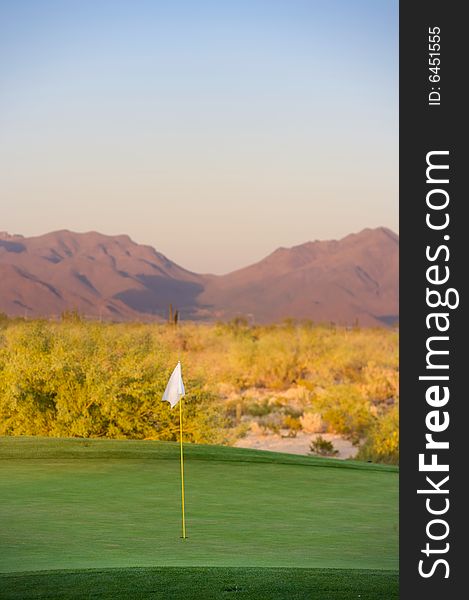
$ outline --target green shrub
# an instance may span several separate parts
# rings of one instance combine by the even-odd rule
[[[335,449],[332,442],[325,439],[320,435],[311,441],[310,445],[310,449],[312,453],[317,455],[324,456],[334,456],[338,454],[338,450]]]
[[[244,413],[251,416],[256,417],[260,417],[268,415],[272,412],[272,407],[267,399],[263,399],[265,400],[252,402],[248,404],[244,407]]]

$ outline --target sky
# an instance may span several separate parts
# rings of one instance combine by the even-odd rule
[[[398,230],[398,0],[94,0],[0,0],[0,230],[31,236],[61,229],[130,235],[136,242],[149,244],[184,267],[197,272],[225,273],[261,259],[279,246],[291,246],[317,239],[335,239],[367,227],[383,226]]]

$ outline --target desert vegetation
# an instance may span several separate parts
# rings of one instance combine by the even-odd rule
[[[0,319],[0,435],[28,435],[176,440],[179,415],[160,399],[170,373],[178,359],[182,361],[187,394],[185,401],[185,429],[188,442],[231,444],[253,427],[294,437],[299,431],[320,433],[333,432],[343,435],[359,447],[358,458],[375,462],[397,463],[399,442],[398,423],[398,337],[397,331],[381,328],[346,328],[291,321],[269,326],[250,325],[241,318],[225,324],[199,325],[193,323],[171,324],[114,324],[82,321],[77,314],[65,314],[60,322]]]

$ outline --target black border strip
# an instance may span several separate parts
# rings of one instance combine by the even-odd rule
[[[468,37],[462,12],[463,3],[428,0],[424,2],[400,2],[400,351],[401,379],[400,412],[401,450],[400,485],[400,592],[403,599],[460,598],[457,589],[465,590],[465,539],[462,531],[465,507],[468,503],[463,490],[467,469],[464,442],[469,436],[465,410],[468,402],[463,373],[469,372],[469,359],[465,341],[464,315],[469,257],[466,241],[469,235],[463,215],[467,196],[463,191],[466,152],[463,141],[466,119],[462,92],[468,69],[463,63],[465,44]],[[456,309],[429,308],[426,298],[426,287],[444,292],[450,287],[457,290],[460,304]],[[449,442],[449,449],[430,450],[425,448],[428,429],[427,414],[438,409],[438,416],[428,417],[430,425],[443,422],[447,411],[450,422],[446,430],[433,434],[434,439]],[[429,70],[430,52],[429,28],[440,28],[440,80],[431,82],[428,77],[436,73]],[[449,386],[450,397],[447,403],[438,407],[430,406],[425,396],[429,385]],[[432,161],[450,165],[445,176],[443,170],[430,170],[431,179],[450,179],[447,183],[426,183],[427,153],[432,151],[448,151],[449,155],[433,155]],[[448,207],[439,211],[428,208],[426,196],[431,189],[444,189],[449,197]],[[423,452],[427,464],[435,452],[438,463],[449,465],[449,471],[419,471],[419,455]],[[426,317],[433,312],[447,312],[450,325],[446,332],[437,332],[435,318],[427,328]],[[430,285],[427,279],[427,268],[438,264],[438,269],[430,272],[430,277],[447,273],[445,266],[449,267],[449,281],[444,284]],[[446,229],[433,231],[426,223],[427,212],[433,213],[430,218],[443,222],[446,211],[450,220]],[[430,347],[448,350],[449,354],[428,356],[426,346],[430,336],[447,336],[449,340],[433,340]],[[449,493],[417,494],[418,489],[433,489],[426,476]],[[449,381],[418,380],[421,375],[449,375]],[[429,94],[432,90],[441,93],[440,103],[429,105]],[[419,561],[424,560],[420,569],[428,575],[439,558],[448,562],[436,565],[432,575],[426,578],[419,574]],[[449,257],[444,249],[431,261],[426,256],[426,246],[433,258],[440,244],[448,247]],[[447,364],[449,369],[428,369],[427,358],[440,365]],[[443,510],[448,504],[449,508],[443,515],[431,515],[427,509]],[[445,193],[436,192],[431,198],[444,201]],[[446,524],[429,521],[440,518],[450,527],[446,536]],[[428,542],[432,551],[427,555],[422,552]],[[437,541],[428,538],[428,527],[431,534],[442,539]],[[439,485],[448,474],[450,480]],[[437,554],[433,549],[448,550]],[[439,100],[434,93],[432,101]]]

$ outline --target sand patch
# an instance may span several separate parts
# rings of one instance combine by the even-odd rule
[[[335,434],[327,433],[318,434],[311,433],[299,432],[296,437],[284,437],[281,435],[273,433],[262,433],[249,431],[244,438],[238,439],[234,445],[241,448],[248,448],[290,453],[301,455],[310,455],[310,442],[320,435],[325,439],[332,442],[335,449],[339,452],[334,457],[342,459],[354,458],[358,452],[358,448],[349,441]]]

